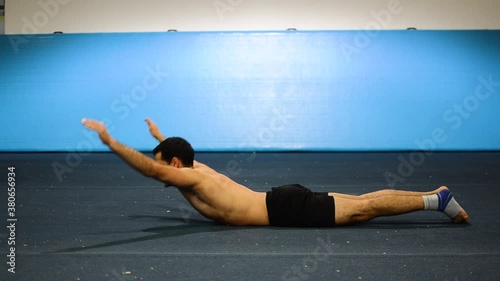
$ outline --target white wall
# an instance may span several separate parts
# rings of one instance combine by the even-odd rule
[[[301,30],[377,29],[405,29],[410,26],[420,29],[500,29],[500,1],[496,0],[316,0],[140,0],[6,0],[6,34],[51,33],[58,30],[68,33],[164,31],[170,29],[176,29],[180,31],[272,30],[282,30],[292,27]]]

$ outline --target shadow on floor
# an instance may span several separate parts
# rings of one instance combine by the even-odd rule
[[[130,220],[143,219],[150,219],[167,222],[182,223],[175,225],[170,224],[163,226],[147,228],[139,231],[146,233],[151,233],[151,235],[108,242],[90,246],[77,247],[62,249],[57,251],[47,252],[51,254],[56,253],[67,253],[84,251],[134,243],[172,237],[176,237],[201,233],[209,233],[231,231],[238,230],[243,228],[247,229],[252,228],[263,228],[261,227],[237,227],[218,224],[208,220],[192,218],[189,219],[177,217],[154,216],[146,215],[129,216]],[[431,228],[433,229],[458,228],[465,228],[470,226],[470,224],[455,224],[451,222],[444,222],[443,220],[435,221],[423,221],[417,222],[413,221],[391,220],[378,220],[367,223],[340,227],[343,229],[372,229],[377,230],[388,229],[401,230]],[[290,231],[290,229],[298,229],[291,227],[265,227],[271,229],[278,231]],[[104,235],[117,234],[117,232],[101,232],[97,233],[86,233],[94,235]],[[127,233],[138,233],[138,231],[131,231]]]
[[[47,253],[65,253],[85,251],[92,249],[97,249],[140,242],[153,240],[171,237],[175,237],[200,233],[209,233],[234,230],[238,227],[227,226],[219,224],[206,220],[190,218],[186,223],[186,218],[155,216],[132,216],[131,219],[144,219],[142,218],[154,219],[162,221],[177,222],[183,224],[173,225],[171,224],[164,226],[148,228],[138,231],[131,231],[127,233],[136,233],[141,232],[148,233],[152,233],[152,235],[114,241],[99,244],[90,246],[86,246],[69,248],[59,250]],[[92,235],[102,235],[117,234],[117,232],[101,232],[97,233],[86,233]]]

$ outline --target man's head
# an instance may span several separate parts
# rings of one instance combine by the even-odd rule
[[[154,154],[157,161],[162,160],[168,164],[177,167],[192,167],[194,160],[194,151],[192,147],[189,142],[182,138],[178,137],[170,137],[161,142],[153,151],[153,155]]]

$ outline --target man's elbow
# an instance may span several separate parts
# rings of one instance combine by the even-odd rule
[[[154,163],[145,171],[144,170],[144,174],[146,177],[157,178],[160,174],[160,168],[158,164]]]

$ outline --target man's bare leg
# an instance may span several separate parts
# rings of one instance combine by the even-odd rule
[[[360,195],[351,195],[336,193],[328,193],[331,195],[336,197],[342,197],[348,199],[359,200],[368,199],[372,199],[384,196],[394,195],[397,196],[424,196],[436,194],[442,190],[447,188],[446,186],[442,186],[435,190],[427,192],[404,191],[402,190],[386,189],[377,191]]]
[[[429,208],[429,197],[438,197],[438,193],[450,194],[446,187],[441,187],[433,192],[409,192],[393,190],[386,190],[372,193],[366,195],[356,196],[333,193],[328,194],[335,197],[335,216],[337,225],[346,225],[368,221],[381,216],[391,216],[404,214]],[[455,216],[455,212],[451,212],[453,215],[452,220],[457,223],[461,223],[468,222],[468,215],[454,200],[452,201],[446,201],[446,205],[450,202],[451,206],[460,211]],[[443,212],[450,216],[449,210],[444,210],[445,206],[441,206]],[[437,204],[435,209],[437,211]]]

